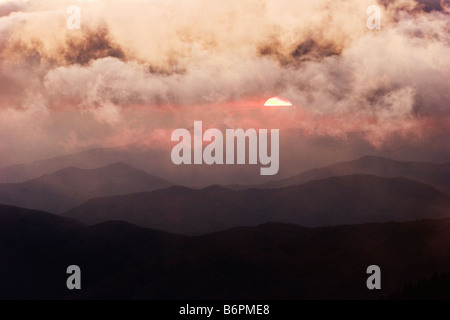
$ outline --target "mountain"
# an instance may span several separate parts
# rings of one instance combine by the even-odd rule
[[[261,188],[277,188],[306,183],[307,182],[330,177],[359,174],[366,174],[375,175],[383,177],[403,177],[429,184],[434,186],[448,195],[450,195],[450,162],[442,164],[438,164],[426,162],[412,162],[398,161],[376,156],[366,156],[357,160],[337,163],[332,165],[307,171],[289,178],[277,181],[265,183],[256,187]]]
[[[0,253],[2,261],[0,265],[0,299],[236,299],[379,299],[399,290],[406,283],[414,283],[433,274],[450,271],[450,219],[313,228],[281,223],[268,223],[253,227],[240,227],[200,236],[190,237],[141,228],[124,222],[108,222],[93,226],[85,226],[62,217],[16,208],[0,206]],[[371,290],[366,288],[367,267],[375,264],[381,267],[382,290]],[[81,290],[70,291],[66,289],[67,267],[74,264],[81,267]]]
[[[113,163],[123,161],[125,153],[118,150],[97,148],[73,154],[35,161],[30,163],[13,165],[0,169],[0,182],[5,183],[15,183],[22,182],[61,170],[68,167],[77,167],[85,169],[92,169]]]
[[[90,198],[104,196],[109,196],[155,190],[155,189],[164,188],[174,185],[169,182],[123,163],[116,163],[104,167],[93,169],[82,169],[75,167],[71,167],[21,183],[0,184],[0,203],[47,211],[55,213],[61,213],[81,204]]]
[[[235,191],[218,186],[214,186],[199,190],[182,187],[172,187],[167,189],[129,195],[91,199],[85,203],[67,212],[66,216],[91,224],[112,220],[123,220],[142,226],[173,232],[187,234],[200,234],[233,227],[254,225],[271,221],[294,223],[306,226],[317,226],[389,221],[402,221],[443,216],[450,214],[450,198],[431,186],[404,178],[388,178],[366,175],[351,175],[353,176],[334,177],[279,189],[254,189]]]
[[[3,237],[4,240],[6,234],[10,240],[14,238],[19,239],[23,238],[23,236],[38,233],[45,234],[47,229],[58,230],[63,233],[69,230],[74,230],[85,226],[84,224],[78,221],[37,210],[33,210],[12,206],[4,205],[0,205],[0,233]]]
[[[66,270],[68,266],[75,264],[81,267],[83,274],[83,286],[115,276],[121,272],[142,264],[160,262],[167,258],[166,254],[167,250],[174,254],[178,251],[172,248],[185,240],[185,236],[168,234],[163,232],[145,229],[121,222],[110,222],[91,227],[87,227],[76,221],[44,212],[0,205],[0,256],[2,260],[0,267],[0,299],[59,299],[70,296],[66,286],[67,275]]]
[[[233,166],[213,165],[173,165],[171,158],[171,149],[166,147],[132,145],[128,145],[121,148],[99,148],[53,158],[36,161],[29,163],[14,165],[0,169],[0,183],[19,183],[61,170],[68,167],[76,167],[84,169],[92,169],[118,162],[123,162],[144,171],[180,185],[194,185],[204,187],[213,184],[223,184],[247,182],[257,184],[270,181],[272,176],[260,176],[260,165],[237,165]],[[167,142],[171,140],[169,135]]]
[[[313,228],[313,229],[281,223],[270,223],[252,227],[241,227],[191,238],[185,243],[182,255],[163,265],[145,265],[134,270],[130,270],[105,283],[98,284],[82,295],[89,299],[104,297],[111,299],[129,298],[160,299],[227,299],[240,300],[259,299],[263,300],[329,299],[380,299],[404,284],[430,274],[450,270],[449,250],[450,246],[449,219],[435,221],[427,220],[411,222]],[[367,267],[374,264],[381,267],[382,290],[369,291],[366,286]],[[140,291],[135,291],[139,283]]]

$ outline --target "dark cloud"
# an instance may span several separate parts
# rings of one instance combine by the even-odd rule
[[[71,34],[67,34],[65,44],[63,48],[61,48],[61,54],[67,64],[78,64],[85,65],[94,60],[109,57],[117,58],[121,60],[125,60],[125,55],[120,46],[116,43],[114,41],[110,35],[106,26],[102,25],[94,29],[88,29],[84,28],[80,31],[82,36],[72,36],[75,32]]]
[[[301,42],[295,49],[292,53],[292,57],[296,59],[302,59],[306,57],[312,57],[317,59],[334,55],[338,55],[342,52],[333,45],[335,44],[327,44],[323,45],[319,43],[313,39],[308,39]]]
[[[108,57],[113,57],[121,60],[125,60],[125,54],[119,45],[113,40],[108,31],[108,29],[105,25],[101,25],[94,28],[85,28],[68,33],[66,33],[64,42],[57,43],[56,49],[49,51],[44,42],[38,36],[28,40],[17,39],[10,41],[4,50],[5,59],[16,57],[22,65],[55,67],[53,66],[65,66],[74,64],[87,65],[91,62],[100,59]]]
[[[450,0],[415,0],[410,2],[406,1],[402,3],[396,1],[388,0],[378,0],[378,3],[389,9],[394,9],[398,11],[418,12],[421,11],[427,12],[436,11],[444,11],[443,5],[450,5]]]
[[[443,4],[450,5],[450,0],[417,0],[418,2],[421,6],[424,11],[429,12],[434,11],[432,10],[441,11],[443,10]]]
[[[258,55],[262,57],[269,57],[279,62],[281,66],[298,65],[303,62],[308,61],[318,61],[329,56],[338,55],[342,52],[342,48],[338,48],[335,43],[323,43],[312,38],[307,38],[299,42],[293,50],[284,52],[280,51],[280,41],[274,40],[270,43],[263,45],[258,48]]]

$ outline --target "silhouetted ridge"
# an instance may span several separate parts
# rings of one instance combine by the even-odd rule
[[[91,199],[82,205],[69,211],[66,215],[90,224],[111,220],[124,220],[138,225],[171,232],[187,234],[200,234],[240,226],[252,226],[271,221],[279,221],[313,227],[317,226],[392,221],[403,221],[444,216],[450,214],[450,198],[429,185],[404,178],[387,178],[370,175],[352,175],[326,178],[300,185],[296,185],[278,189],[252,189],[236,191],[218,186],[211,186],[200,190],[183,187],[171,187],[167,189],[120,196]]]
[[[399,161],[377,156],[365,156],[353,161],[339,162],[326,167],[318,168],[281,180],[267,183],[257,186],[259,188],[277,188],[301,184],[320,179],[339,176],[362,174],[367,174],[390,178],[395,177],[402,177],[429,184],[450,195],[450,163],[437,164],[426,162],[415,162]]]
[[[33,212],[17,208],[0,206],[0,251],[2,259],[0,266],[0,299],[175,299],[179,300],[208,299],[379,299],[402,289],[404,283],[418,283],[418,279],[428,279],[432,273],[450,272],[448,253],[450,249],[450,219],[328,227],[310,228],[276,222],[267,223],[253,227],[239,227],[194,237],[189,237],[141,228],[127,223],[115,221],[87,227],[50,214]],[[420,282],[406,291],[400,298],[428,297],[429,288],[446,288],[445,281],[431,279],[429,283]],[[80,265],[82,272],[82,290],[67,290],[65,285],[67,280],[66,267],[72,264]],[[374,263],[382,268],[382,290],[368,290],[365,284],[367,279],[366,268]],[[19,217],[14,221],[11,216]]]
[[[81,204],[91,198],[105,196],[110,196],[124,194],[129,194],[142,191],[148,191],[170,187],[171,183],[121,162],[94,169],[82,169],[72,166],[22,183],[12,184],[0,184],[0,203],[7,204],[17,205],[28,208],[49,211],[55,213],[61,213]]]

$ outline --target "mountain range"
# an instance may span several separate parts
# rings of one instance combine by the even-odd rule
[[[192,237],[141,228],[124,222],[107,222],[89,227],[73,220],[47,213],[0,205],[0,253],[2,261],[0,265],[0,299],[236,299],[378,299],[389,296],[400,289],[407,283],[416,283],[418,279],[429,278],[433,273],[450,272],[450,219],[395,222],[333,227],[307,228],[291,224],[268,223],[252,227],[243,227]],[[81,268],[82,290],[71,291],[66,289],[67,267],[74,264]],[[371,265],[378,265],[382,271],[381,290],[368,290],[366,268]]]
[[[396,161],[380,157],[368,156],[353,161],[337,163],[333,165],[313,170],[282,180],[255,186],[212,186],[205,188],[170,187],[173,183],[121,162],[93,169],[84,169],[76,167],[67,167],[58,171],[19,183],[0,183],[0,203],[61,214],[92,224],[110,220],[122,220],[146,227],[189,234],[200,234],[244,225],[249,226],[271,221],[279,221],[307,226],[319,226],[388,221],[402,221],[444,216],[450,213],[448,192],[449,188],[449,164],[440,164]],[[89,152],[84,156],[78,155],[81,159],[104,158],[109,154],[106,150]],[[54,166],[62,160],[54,159],[47,162]],[[66,157],[64,163],[73,161],[73,155]]]
[[[329,166],[319,168],[307,171],[297,175],[282,180],[265,183],[257,186],[259,188],[277,188],[306,183],[307,182],[330,177],[359,174],[366,174],[375,175],[383,177],[403,177],[429,184],[450,195],[450,162],[439,164],[424,162],[416,162],[398,161],[376,156],[366,156],[356,160],[336,163]]]
[[[427,184],[404,178],[387,178],[370,175],[351,175],[323,179],[302,184],[278,189],[252,189],[237,191],[218,186],[213,186],[199,190],[179,186],[166,189],[119,196],[96,198],[89,200],[83,204],[68,211],[65,216],[90,224],[94,224],[110,220],[122,220],[142,226],[166,231],[187,234],[200,234],[240,226],[250,226],[272,221],[291,223],[312,227],[320,226],[390,221],[403,221],[446,216],[450,214],[450,197]]]
[[[180,185],[188,185],[205,186],[216,183],[222,184],[226,181],[257,181],[266,182],[270,181],[270,176],[260,176],[259,171],[259,166],[251,165],[228,166],[188,165],[177,166],[172,163],[171,158],[170,149],[152,148],[132,145],[121,148],[99,148],[62,156],[27,163],[8,166],[0,169],[0,183],[20,183],[70,167],[77,167],[83,169],[93,169],[114,163],[121,162]]]
[[[121,162],[180,185],[200,187],[217,184],[239,189],[256,188],[269,188],[297,184],[328,177],[340,175],[359,174],[371,174],[388,177],[404,177],[431,184],[449,195],[449,163],[440,163],[420,162],[392,160],[377,156],[366,156],[356,160],[341,162],[344,160],[359,156],[350,154],[345,157],[339,154],[339,143],[327,141],[327,152],[319,159],[314,159],[302,153],[294,152],[291,138],[292,132],[284,132],[283,137],[280,141],[280,170],[277,176],[263,176],[259,175],[260,166],[250,165],[224,166],[212,165],[187,165],[175,166],[171,161],[171,149],[166,146],[134,144],[116,148],[99,148],[32,162],[12,165],[0,169],[0,183],[19,183],[61,170],[70,167],[77,167],[83,169],[93,169],[114,163]],[[362,146],[361,155],[368,154],[375,151],[370,149],[365,150]],[[273,184],[274,180],[287,180],[282,182]],[[440,161],[449,161],[443,157],[439,157]],[[413,159],[417,158],[410,155],[406,159]],[[394,152],[391,156],[395,158]]]
[[[75,167],[70,167],[33,179],[20,183],[14,183],[0,184],[0,203],[5,204],[14,205],[26,208],[42,210],[57,213],[62,213],[92,198],[103,196],[121,195],[143,191],[149,191],[168,187],[174,184],[123,163],[115,163],[106,166],[94,169],[82,169]]]

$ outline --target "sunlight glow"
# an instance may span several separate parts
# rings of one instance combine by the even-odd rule
[[[284,107],[289,107],[294,105],[288,100],[278,97],[272,97],[265,102],[264,106],[268,106],[273,107],[273,106]]]

